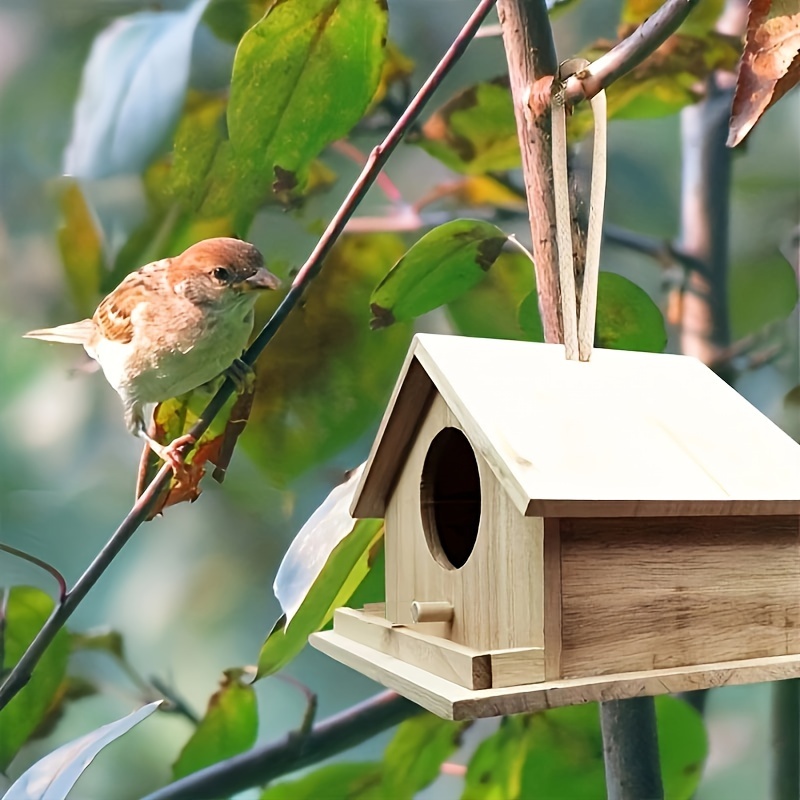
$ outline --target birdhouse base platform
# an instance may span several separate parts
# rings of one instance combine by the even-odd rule
[[[341,632],[336,630],[312,634],[309,641],[317,649],[443,718],[461,720],[531,712],[560,706],[679,692],[723,686],[787,679],[800,677],[800,655],[788,655],[723,662],[693,666],[534,682],[528,684],[482,689],[470,689],[377,648],[355,640]],[[337,614],[352,615],[362,613],[340,608]]]

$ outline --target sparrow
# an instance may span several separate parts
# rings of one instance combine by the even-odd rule
[[[265,268],[262,255],[253,245],[236,239],[219,237],[197,242],[179,255],[150,263],[129,274],[99,305],[92,318],[51,328],[29,331],[24,337],[82,345],[89,356],[100,364],[106,378],[122,399],[125,422],[130,432],[143,439],[177,474],[183,466],[182,446],[195,441],[188,433],[165,446],[149,437],[144,416],[145,406],[184,394],[231,370],[240,374],[243,363],[238,361],[253,330],[254,304],[261,291],[278,289],[280,280]]]

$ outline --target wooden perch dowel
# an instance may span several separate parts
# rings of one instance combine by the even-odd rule
[[[414,623],[437,622],[449,622],[453,619],[454,611],[453,605],[446,601],[413,601],[411,604],[411,613]]]

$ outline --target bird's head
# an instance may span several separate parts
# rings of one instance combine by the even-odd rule
[[[263,258],[259,250],[250,243],[227,237],[205,239],[190,247],[171,261],[170,270],[176,278],[175,288],[197,305],[215,305],[226,307],[254,302],[260,291],[280,288],[280,280],[265,268]]]

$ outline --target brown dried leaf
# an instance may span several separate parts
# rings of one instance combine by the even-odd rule
[[[741,143],[769,107],[800,81],[800,0],[750,0],[749,13],[745,48],[740,64],[727,145],[733,147]]]
[[[148,520],[153,519],[167,507],[182,502],[194,502],[201,493],[200,483],[206,472],[206,466],[209,462],[215,466],[212,476],[219,484],[223,481],[237,440],[249,419],[254,397],[254,387],[249,387],[246,391],[230,399],[186,459],[184,475],[173,476],[149,515]],[[149,433],[157,441],[167,444],[185,433],[194,425],[212,395],[203,387],[180,397],[162,402],[156,407]],[[158,472],[162,462],[146,444],[140,462],[135,496],[139,497]]]

